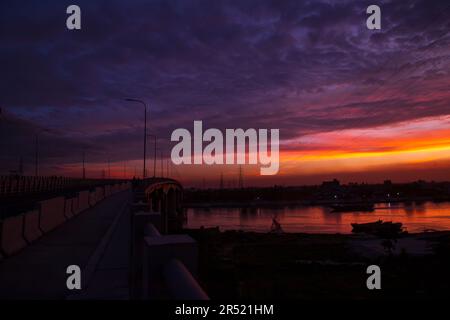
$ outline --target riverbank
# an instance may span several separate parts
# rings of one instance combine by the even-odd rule
[[[278,234],[231,231],[220,232],[217,228],[183,230],[198,241],[200,252],[200,279],[205,289],[212,298],[239,299],[363,299],[433,298],[445,297],[450,287],[450,232],[434,232],[403,235],[395,244],[395,248],[389,253],[385,248],[382,239],[367,235],[315,234],[298,233]],[[382,272],[382,291],[369,291],[366,286],[366,267],[372,264],[380,265]]]
[[[324,200],[289,200],[279,201],[281,200],[271,201],[258,200],[252,201],[225,201],[203,202],[205,201],[197,202],[184,202],[183,206],[185,209],[192,208],[257,208],[266,207],[270,208],[273,207],[277,208],[289,206],[324,206],[343,205],[363,203],[365,204],[370,203],[382,203],[386,204],[403,203],[411,204],[412,203],[417,203],[419,204],[427,202],[439,203],[446,202],[450,202],[450,197],[443,198],[425,197],[416,197],[412,198],[392,198],[388,199],[384,198],[371,199],[370,201],[363,201],[347,200],[348,201],[340,200],[332,200],[328,199]]]

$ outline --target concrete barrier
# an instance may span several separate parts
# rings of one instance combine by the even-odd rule
[[[54,229],[58,226],[65,222],[66,219],[64,215],[65,209],[65,197],[59,197],[51,199],[40,202],[40,228],[43,233],[49,232]]]
[[[144,237],[144,243],[143,286],[144,298],[157,299],[161,299],[160,294],[163,292],[166,285],[161,277],[165,266],[170,260],[175,259],[181,261],[194,277],[197,275],[198,251],[197,242],[187,235],[166,235],[158,237]]]
[[[73,217],[73,198],[69,198],[65,199],[65,206],[64,215],[66,219],[69,219]]]
[[[164,273],[165,281],[169,290],[171,298],[173,298],[176,300],[209,300],[208,296],[195,279],[190,272],[183,263],[176,259],[171,259],[164,267]]]
[[[111,194],[111,186],[109,185],[107,185],[103,188],[105,188],[105,197],[109,197]]]
[[[105,198],[105,191],[104,187],[98,187],[95,189],[96,197],[96,201],[99,202]]]
[[[96,192],[94,191],[89,193],[89,206],[92,207],[96,205],[97,203]]]
[[[130,277],[131,287],[131,291],[130,291],[132,298],[139,298],[146,294],[143,291],[143,273],[144,243],[144,236],[150,236],[151,234],[148,229],[148,225],[150,225],[156,230],[155,226],[151,223],[156,222],[156,227],[160,226],[161,214],[157,213],[142,211],[134,212],[135,210],[144,209],[149,205],[145,203],[136,203],[131,205],[131,229],[130,268],[131,272]]]
[[[0,246],[2,253],[8,256],[13,255],[27,246],[27,243],[23,237],[24,217],[23,215],[19,215],[4,219],[0,224]]]
[[[25,240],[29,243],[33,242],[42,236],[42,232],[39,227],[39,212],[38,210],[34,210],[28,212],[24,214],[24,236]]]
[[[73,198],[72,199],[72,215],[74,216],[80,213],[79,206],[79,197],[77,196]]]
[[[89,197],[90,193],[87,189],[86,191],[79,192],[78,197],[79,204],[78,207],[78,213],[79,213],[89,208]]]

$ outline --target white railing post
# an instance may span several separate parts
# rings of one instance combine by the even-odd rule
[[[205,292],[200,286],[196,280],[189,271],[184,264],[177,259],[172,259],[164,266],[164,270],[163,272],[166,284],[169,290],[171,297],[177,300],[209,300],[208,296]]]
[[[188,269],[192,274],[196,275],[198,264],[198,252],[197,243],[190,237],[186,235],[166,235],[158,237],[145,237],[144,262],[143,264],[144,272],[143,282],[144,286],[144,298],[157,299],[167,298],[167,288],[163,276],[164,267],[169,261],[175,258],[181,261]]]
[[[131,213],[131,228],[130,251],[130,293],[134,299],[142,297],[143,293],[142,291],[143,275],[144,245],[144,230],[146,225],[150,223],[154,224],[157,229],[160,224],[161,216],[159,213],[144,211],[133,212],[133,209],[137,209],[141,206],[133,206]]]

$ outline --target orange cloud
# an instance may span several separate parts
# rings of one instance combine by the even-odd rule
[[[431,162],[429,161],[450,159],[450,117],[441,117],[420,120],[406,123],[401,123],[395,126],[348,130],[323,133],[302,137],[298,140],[289,142],[295,145],[294,150],[286,151],[281,153],[282,167],[285,173],[307,173],[340,172],[357,171],[380,166]],[[306,150],[301,150],[302,142]]]

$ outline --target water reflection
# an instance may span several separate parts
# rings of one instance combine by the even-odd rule
[[[279,221],[286,232],[335,233],[351,233],[351,223],[358,223],[371,222],[380,219],[386,221],[402,222],[409,232],[420,232],[425,229],[450,230],[450,203],[420,203],[384,203],[375,205],[375,212],[359,212],[341,213],[331,212],[330,208],[319,206],[302,206],[251,208],[187,208],[187,218],[186,227],[190,228],[209,227],[219,226],[221,230],[227,230],[236,229],[263,232],[269,231],[274,216]]]

